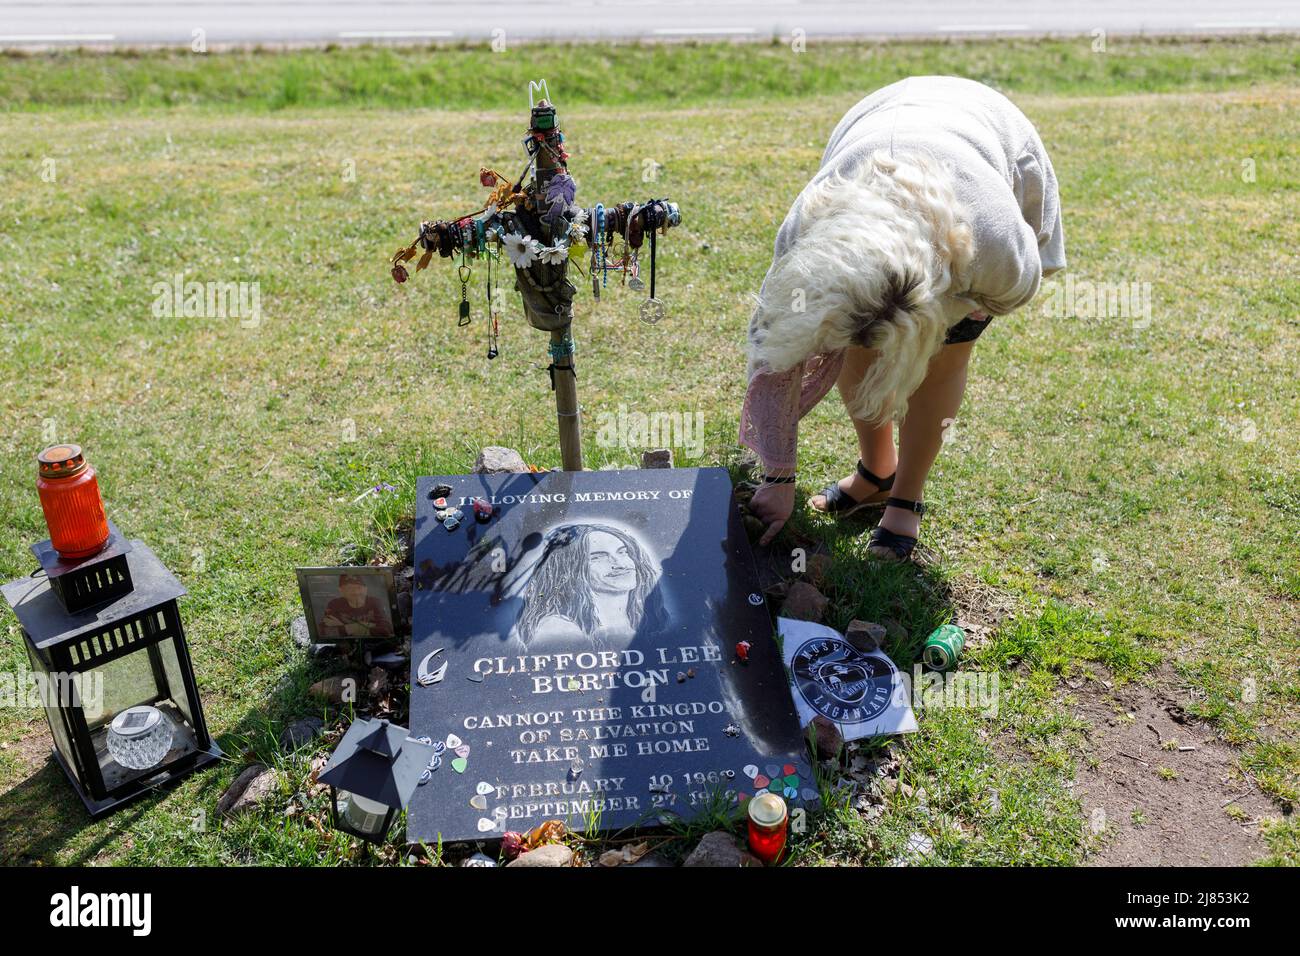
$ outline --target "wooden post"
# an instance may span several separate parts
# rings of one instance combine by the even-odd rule
[[[580,418],[572,344],[569,328],[550,332],[555,397],[562,464],[564,471],[583,471]]]
[[[550,351],[562,464],[564,471],[583,471],[580,418],[570,325],[550,332]],[[548,100],[543,98],[531,112],[530,133],[543,133],[556,152],[561,149],[558,118]],[[540,148],[535,157],[537,196],[544,197],[551,180],[561,168],[556,162],[554,152]],[[549,112],[551,126],[540,131],[537,125],[538,114]],[[543,220],[542,229],[546,241],[554,243],[554,238]]]

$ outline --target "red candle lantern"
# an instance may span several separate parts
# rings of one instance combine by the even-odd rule
[[[50,535],[51,545],[63,558],[73,560],[89,557],[99,552],[107,541],[110,533],[94,469],[86,460],[79,446],[71,444],[49,446],[38,455],[38,493]]]
[[[787,840],[788,816],[786,805],[782,798],[769,791],[751,799],[748,806],[748,844],[751,850],[763,863],[768,865],[778,862],[784,855]]]

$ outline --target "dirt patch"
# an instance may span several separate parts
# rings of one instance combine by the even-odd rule
[[[1114,866],[1237,866],[1251,864],[1268,853],[1258,821],[1281,813],[1240,770],[1237,750],[1217,739],[1214,729],[1186,715],[1180,702],[1165,687],[1110,686],[1109,675],[1098,674],[1092,679],[1070,682],[1063,689],[1063,704],[1089,725],[1087,751],[1080,761],[1074,788],[1098,844],[1087,856],[1087,865]]]

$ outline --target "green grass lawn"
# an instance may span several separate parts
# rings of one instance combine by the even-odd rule
[[[1237,771],[1270,798],[1279,817],[1300,799],[1300,458],[1298,436],[1300,42],[1111,43],[1103,55],[1081,41],[825,46],[522,47],[509,52],[360,50],[282,54],[3,57],[0,61],[0,306],[0,510],[0,577],[29,573],[28,545],[46,534],[33,486],[35,453],[50,440],[79,441],[97,466],[109,513],[123,530],[148,541],[191,591],[182,606],[210,724],[232,761],[94,825],[51,764],[41,713],[0,708],[0,861],[55,863],[332,863],[357,857],[296,818],[257,815],[220,828],[212,810],[249,749],[269,758],[284,721],[313,711],[304,689],[318,676],[288,636],[299,602],[292,567],[332,561],[344,542],[365,546],[412,508],[415,476],[466,471],[481,444],[511,444],[537,465],[558,465],[543,337],[526,327],[513,295],[497,361],[487,362],[482,326],[455,328],[456,273],[440,262],[401,288],[388,277],[387,258],[412,239],[420,220],[478,209],[477,167],[518,168],[529,79],[545,76],[560,110],[582,199],[592,202],[665,194],[682,205],[684,223],[663,242],[659,281],[669,318],[653,328],[638,321],[634,294],[613,291],[596,308],[581,290],[576,329],[589,467],[633,462],[631,452],[595,443],[595,415],[618,408],[704,414],[707,443],[695,466],[733,462],[749,301],[768,265],[776,227],[842,113],[869,89],[911,72],[952,72],[999,85],[1039,124],[1062,186],[1071,274],[1095,282],[1150,284],[1151,322],[1051,315],[1047,297],[995,323],[976,349],[968,400],[928,487],[924,540],[942,557],[926,574],[864,562],[864,525],[839,530],[802,513],[795,530],[829,540],[831,624],[889,615],[900,623],[890,648],[905,666],[925,633],[956,607],[992,626],[964,666],[998,674],[1003,691],[996,719],[965,710],[931,710],[900,750],[902,780],[927,791],[929,806],[901,798],[876,822],[834,804],[797,843],[797,862],[888,863],[917,831],[934,840],[934,863],[1075,863],[1093,841],[1068,783],[1087,754],[1086,728],[1061,701],[1081,676],[1168,688],[1236,750]],[[192,280],[260,282],[261,320],[154,317],[155,286],[179,273]],[[813,412],[802,432],[800,490],[809,495],[853,465],[852,431],[834,396]],[[1268,824],[1272,861],[1298,861],[1296,826]],[[25,660],[15,620],[5,613],[0,668],[16,671]],[[287,798],[308,770],[302,755],[283,759]],[[378,481],[396,485],[397,495],[353,502]]]

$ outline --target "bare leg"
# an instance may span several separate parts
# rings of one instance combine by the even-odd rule
[[[887,419],[883,422],[871,423],[853,417],[850,411],[850,417],[858,437],[860,458],[867,469],[884,478],[893,474],[897,464],[897,453],[895,449],[892,422]],[[879,355],[877,351],[854,346],[847,349],[836,385],[847,410],[866,372]],[[884,496],[875,485],[858,474],[856,468],[851,475],[839,481],[840,488],[857,501],[883,500]],[[825,510],[825,498],[820,494],[809,499],[812,506],[818,510]]]
[[[909,399],[908,412],[900,426],[897,475],[891,495],[906,500],[921,501],[926,480],[942,445],[945,422],[955,421],[964,393],[973,341],[944,346],[932,362],[923,383]],[[881,527],[898,534],[916,537],[919,531],[920,516],[906,509],[887,507],[880,523]]]

